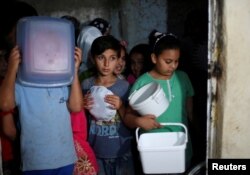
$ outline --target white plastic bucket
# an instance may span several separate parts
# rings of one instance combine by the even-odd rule
[[[169,102],[165,95],[164,91],[163,90],[160,85],[156,82],[152,82],[144,86],[139,89],[134,91],[129,97],[129,103],[131,107],[141,115],[145,115],[150,114],[154,115],[157,117],[161,115],[168,107],[169,106]]]
[[[181,173],[185,172],[185,151],[187,142],[188,134],[186,126],[180,123],[162,123],[162,125],[170,125],[179,126],[183,127],[185,132],[168,132],[148,133],[144,133],[139,136],[139,128],[136,129],[136,135],[137,147],[139,152],[143,170],[144,174],[151,174],[174,173]]]

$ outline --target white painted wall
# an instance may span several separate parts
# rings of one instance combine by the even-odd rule
[[[223,100],[224,101],[223,108],[223,116],[216,116],[219,117],[223,117],[223,121],[221,133],[221,158],[250,158],[250,85],[250,56],[249,52],[250,44],[250,0],[224,0],[223,16],[225,28],[224,34],[225,40],[225,57],[226,62],[224,66],[225,80],[226,89],[224,89]]]
[[[250,57],[249,53],[250,41],[250,9],[250,0],[241,0],[237,1],[233,0],[225,0],[220,2],[221,8],[220,7],[222,20],[221,25],[217,25],[218,28],[212,28],[213,32],[217,33],[217,37],[223,41],[222,47],[219,46],[213,50],[213,56],[219,55],[219,60],[222,66],[222,76],[218,78],[217,87],[217,102],[216,106],[213,106],[211,127],[215,127],[216,132],[214,136],[215,142],[213,149],[216,154],[212,157],[223,158],[250,158],[250,88]],[[219,3],[219,0],[215,1]]]

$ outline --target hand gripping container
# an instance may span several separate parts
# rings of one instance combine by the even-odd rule
[[[161,125],[179,126],[183,128],[185,132],[179,131],[181,132],[167,132],[147,133],[143,133],[139,136],[139,128],[136,129],[136,135],[137,147],[139,152],[143,170],[144,174],[152,174],[175,173],[181,173],[185,172],[185,153],[187,141],[188,132],[186,126],[180,123],[161,123]]]
[[[34,16],[30,17],[25,17],[19,20],[17,24],[17,43],[21,50],[22,56],[22,60],[18,71],[17,78],[23,85],[38,87],[52,87],[63,86],[71,84],[73,79],[74,73],[74,51],[75,41],[74,28],[73,23],[67,20],[59,18],[42,16]]]

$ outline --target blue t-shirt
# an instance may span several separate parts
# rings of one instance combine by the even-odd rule
[[[66,103],[68,99],[69,93],[68,87],[42,88],[26,87],[16,83],[15,90],[15,98],[19,111],[21,127],[21,147],[22,167],[23,171],[53,169],[72,164],[76,161],[76,155],[74,147],[71,125],[70,120],[70,115]]]
[[[125,126],[117,112],[113,119],[109,121],[96,121],[93,116],[89,115],[90,122],[89,137],[89,142],[93,148],[95,153],[98,158],[115,158],[120,157],[127,153],[131,151],[131,144],[132,134],[130,129]],[[122,80],[117,78],[116,82],[111,86],[106,88],[112,91],[116,95],[118,95],[125,103],[128,95],[129,85],[126,80]],[[85,93],[94,85],[94,77],[90,77],[82,82],[82,88]]]

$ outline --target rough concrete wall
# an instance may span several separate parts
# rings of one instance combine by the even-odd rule
[[[119,39],[124,39],[128,41],[129,45],[129,49],[136,44],[142,42],[147,42],[147,37],[152,29],[158,29],[159,31],[166,32],[166,24],[167,18],[166,11],[167,1],[157,0],[139,0],[141,1],[133,0],[128,0],[124,1],[120,0],[104,0],[100,1],[96,0],[41,0],[23,0],[34,6],[38,11],[40,15],[43,15],[59,17],[65,15],[72,15],[78,18],[82,23],[86,23],[95,18],[96,17],[101,17],[107,20],[111,23],[112,27],[112,34]]]
[[[108,0],[104,0],[100,1],[96,0],[39,0],[41,1],[33,0],[25,0],[23,1],[27,2],[32,5],[38,10],[40,16],[41,15],[59,17],[65,15],[71,15],[77,17],[80,21],[80,22],[84,23],[95,18],[96,17],[102,17],[105,19],[109,19],[110,15],[109,11],[112,9],[118,8],[119,4],[119,1],[111,2],[113,1]]]
[[[249,54],[250,38],[249,40],[250,30],[249,32],[250,22],[249,20],[250,16],[250,0],[241,0],[236,2],[235,0],[226,0],[224,6],[224,17],[226,40],[226,45],[225,49],[227,62],[226,63],[226,85],[227,87],[224,93],[224,109],[222,131],[222,148],[221,157],[226,158],[249,158],[250,152],[250,141],[249,137],[250,129],[249,125],[250,123],[250,111],[249,113],[250,95],[249,91],[250,83],[250,79],[249,75],[250,71],[249,67],[250,63]]]
[[[150,0],[152,1],[144,0],[137,1],[135,0],[129,0],[125,1],[122,1],[121,10],[119,13],[120,18],[122,23],[121,24],[122,32],[120,33],[121,37],[129,41],[129,48],[136,44],[148,42],[148,36],[150,32],[154,29],[156,29],[162,32],[166,32],[167,30],[167,1],[157,0]]]

